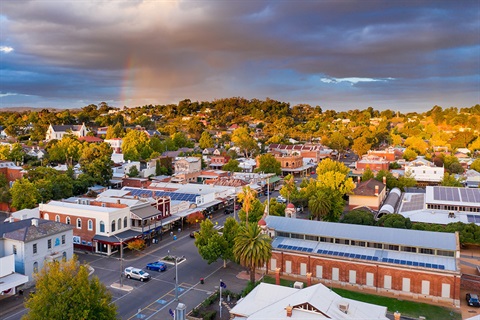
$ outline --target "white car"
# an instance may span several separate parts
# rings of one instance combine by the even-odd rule
[[[137,268],[129,267],[124,270],[125,277],[129,279],[131,279],[130,278],[139,280],[143,282],[144,281],[150,279],[150,275],[146,272],[141,269]]]
[[[280,196],[277,196],[276,200],[278,201],[276,202],[282,203],[286,203],[287,201],[283,196],[279,195]]]

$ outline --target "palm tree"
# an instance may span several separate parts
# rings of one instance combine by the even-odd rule
[[[308,202],[308,206],[311,213],[317,220],[324,218],[328,215],[331,209],[332,205],[332,201],[330,195],[327,191],[322,189],[318,189],[311,197]]]
[[[253,284],[255,281],[255,270],[256,268],[264,265],[270,258],[272,254],[271,239],[267,234],[262,234],[259,226],[255,224],[251,224],[249,225],[244,225],[240,227],[235,240],[233,251],[235,258],[239,261],[241,265],[248,268],[250,272],[250,280]]]
[[[253,200],[256,198],[256,191],[250,188],[250,186],[245,186],[240,194],[238,194],[238,199],[239,201],[243,201],[243,210],[245,211],[246,215],[246,223],[248,226],[248,215],[252,205]]]

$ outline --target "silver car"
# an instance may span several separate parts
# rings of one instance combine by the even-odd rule
[[[137,268],[129,267],[124,270],[124,274],[127,278],[131,279],[130,278],[142,281],[142,282],[146,280],[150,279],[150,275],[146,272],[141,269]]]

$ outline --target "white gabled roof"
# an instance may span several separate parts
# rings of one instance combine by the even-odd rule
[[[297,289],[264,283],[260,283],[256,288],[236,305],[230,312],[249,320],[264,320],[319,319],[323,318],[338,319],[380,319],[384,320],[388,319],[386,316],[387,308],[385,307],[344,298],[320,283],[303,289]],[[293,306],[292,315],[288,318],[285,310],[287,306]],[[339,309],[339,305],[348,303],[348,311],[345,313]],[[315,311],[308,311],[302,310],[302,306],[308,305],[312,307]]]

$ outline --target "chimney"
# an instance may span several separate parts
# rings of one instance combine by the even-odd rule
[[[307,280],[307,287],[310,287],[312,285],[311,276],[312,278],[312,273],[308,273],[306,274]]]
[[[286,308],[286,315],[287,317],[291,317],[292,315],[292,311],[293,309],[289,304]]]
[[[357,182],[360,183],[361,182],[361,178],[359,175],[357,178]]]
[[[386,185],[386,176],[384,176],[383,179],[383,184]]]
[[[117,204],[121,204],[121,200],[119,199],[117,199]]]
[[[32,226],[38,227],[38,219],[33,219],[31,220]]]
[[[379,192],[379,187],[377,184],[375,187],[375,196],[378,196]]]
[[[280,285],[280,270],[281,270],[280,268],[276,268],[275,271],[276,281],[276,285]]]

